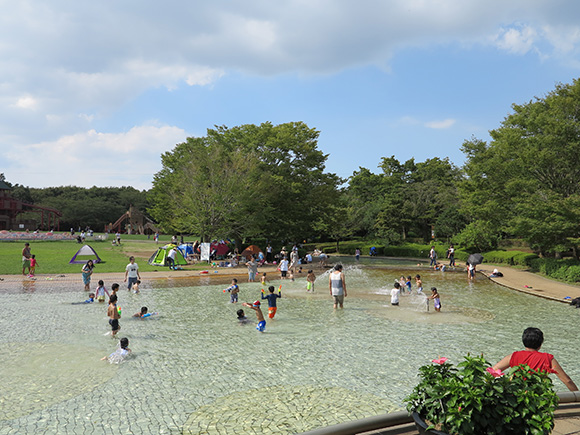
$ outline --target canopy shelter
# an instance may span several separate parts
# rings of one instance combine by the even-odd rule
[[[246,257],[244,258],[248,259],[253,255],[257,257],[262,251],[258,246],[254,245],[251,245],[247,247],[242,251],[241,256]]]
[[[86,263],[91,259],[95,264],[101,262],[101,260],[94,249],[89,245],[83,245],[72,258],[68,264],[82,264]]]
[[[148,262],[150,265],[159,266],[168,266],[168,265],[166,260],[170,250],[175,247],[176,249],[175,257],[174,259],[175,265],[187,265],[187,262],[179,249],[177,249],[177,245],[169,244],[162,247],[158,248],[156,252],[151,256]]]

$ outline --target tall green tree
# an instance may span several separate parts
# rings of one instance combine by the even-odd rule
[[[580,81],[576,80],[570,84],[558,84],[554,90],[542,98],[538,98],[523,105],[512,105],[513,113],[506,117],[499,128],[490,132],[492,140],[489,144],[476,139],[464,143],[463,150],[467,156],[465,171],[468,177],[461,187],[464,210],[471,218],[490,222],[498,231],[521,237],[541,253],[557,252],[563,249],[576,249],[575,241],[580,235],[580,182]]]
[[[199,231],[198,225],[206,221],[204,228],[212,228],[206,236],[243,238],[256,236],[280,240],[299,240],[313,236],[316,222],[327,218],[332,211],[328,206],[338,197],[338,184],[342,181],[334,174],[325,172],[326,155],[317,148],[318,131],[300,122],[274,126],[270,123],[255,125],[244,125],[231,128],[221,126],[207,130],[207,137],[190,139],[162,157],[163,169],[155,176],[151,212],[158,220],[169,227],[186,231]],[[223,210],[225,204],[230,204],[225,214],[216,210]],[[208,221],[222,223],[209,226]],[[189,188],[187,195],[180,193]],[[188,184],[183,186],[185,176]],[[196,217],[190,219],[182,214]],[[215,183],[207,181],[215,178]]]

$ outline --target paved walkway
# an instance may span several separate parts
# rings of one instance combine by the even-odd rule
[[[478,271],[488,277],[496,267],[504,276],[500,278],[489,278],[500,285],[522,292],[523,292],[544,298],[569,303],[568,297],[573,299],[580,296],[580,286],[563,283],[523,270],[499,265],[491,265],[486,264],[478,266]]]

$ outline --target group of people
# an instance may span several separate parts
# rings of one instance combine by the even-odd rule
[[[113,338],[117,335],[121,328],[119,321],[123,312],[118,302],[118,296],[119,284],[114,282],[111,286],[111,292],[108,291],[103,280],[99,280],[98,285],[94,293],[89,293],[89,298],[85,301],[73,304],[83,304],[95,302],[95,300],[101,303],[105,302],[105,294],[109,299],[107,311],[108,322],[111,328],[110,334]],[[127,290],[136,294],[140,293],[140,289],[141,279],[139,271],[139,267],[132,255],[125,269],[124,282],[127,282]],[[129,342],[127,338],[122,338],[119,342],[117,349],[108,356],[101,358],[112,363],[120,363],[131,351],[128,347]],[[91,278],[95,267],[93,260],[88,260],[82,267],[82,276],[85,291],[90,291]],[[133,317],[144,318],[150,317],[159,313],[150,313],[147,307],[142,307],[140,311],[134,314]]]
[[[401,276],[399,280],[394,282],[393,288],[390,293],[392,306],[399,306],[399,298],[402,292],[412,293],[412,276]],[[431,296],[426,296],[427,308],[429,307],[429,300],[433,300],[435,310],[440,313],[441,307],[441,303],[440,296],[436,287],[431,287]],[[420,275],[418,273],[415,277],[415,283],[418,295],[424,295],[423,290],[423,283]]]

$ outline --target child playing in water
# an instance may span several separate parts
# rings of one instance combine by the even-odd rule
[[[421,278],[419,274],[417,274],[415,278],[417,288],[417,292],[418,294],[422,294],[423,293],[422,282]]]
[[[398,282],[399,282],[401,289],[402,290],[404,290],[406,283],[406,281],[405,276],[401,276]]]
[[[273,319],[275,315],[277,310],[277,306],[276,299],[281,297],[281,284],[278,291],[278,295],[274,293],[275,289],[274,286],[269,286],[269,294],[265,295],[262,289],[261,299],[268,299],[268,318]]]
[[[411,283],[412,278],[411,276],[407,276],[405,285],[406,285],[408,293],[412,293],[412,281]]]
[[[140,312],[139,313],[135,313],[132,317],[145,318],[153,316],[158,314],[157,312],[151,313],[148,312],[148,308],[144,306],[145,307],[142,307]]]
[[[316,279],[316,277],[312,269],[309,269],[307,275],[307,287],[306,287],[308,292],[314,292],[314,283]]]
[[[129,339],[125,338],[121,338],[116,351],[112,353],[108,356],[103,357],[101,360],[106,360],[112,364],[119,364],[131,353],[131,349],[128,348],[129,343]]]
[[[98,286],[96,290],[96,294],[97,300],[101,303],[105,301],[105,294],[107,294],[107,296],[110,296],[108,291],[107,290],[104,286],[104,282],[103,280],[99,280],[98,282]]]
[[[140,293],[140,291],[139,286],[141,282],[142,281],[138,280],[134,283],[133,282],[132,289],[133,293],[136,294]]]
[[[70,303],[74,305],[80,304],[84,304],[93,303],[94,301],[95,295],[94,293],[90,293],[89,296],[89,298],[82,302],[76,302]]]
[[[37,259],[36,261],[35,255],[31,255],[30,262],[30,267],[29,274],[30,276],[34,276],[35,274],[35,269],[38,264]]]
[[[439,312],[441,308],[440,297],[436,288],[437,287],[432,287],[431,289],[432,293],[433,294],[426,299],[432,299],[434,302],[434,307],[437,312]]]
[[[261,284],[265,286],[266,285],[268,281],[266,277],[266,273],[264,272],[261,278]]]
[[[235,279],[232,279],[232,284],[227,288],[222,291],[225,292],[230,292],[230,303],[237,303],[238,301],[239,288],[237,284],[237,279],[233,278]]]
[[[399,282],[395,281],[394,286],[394,287],[391,291],[391,305],[396,306],[400,305],[399,304],[399,300],[400,290],[401,286],[400,286]]]
[[[243,310],[241,309],[240,308],[237,312],[237,318],[240,325],[246,324],[249,323],[249,319],[247,319]]]
[[[263,333],[265,331],[266,323],[262,312],[260,306],[262,304],[258,300],[251,304],[244,302],[242,305],[247,307],[255,311],[257,317],[258,323],[256,327],[258,331]]]
[[[119,284],[117,283],[113,283],[111,287],[111,296],[115,295],[116,296],[119,289]]]
[[[108,310],[107,314],[109,318],[109,323],[111,326],[112,330],[111,334],[113,337],[117,334],[120,329],[119,320],[121,316],[117,307],[117,296],[118,295],[114,294],[110,297]]]

